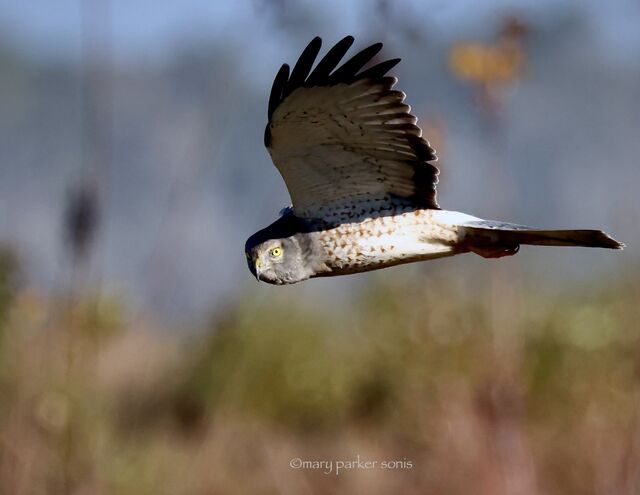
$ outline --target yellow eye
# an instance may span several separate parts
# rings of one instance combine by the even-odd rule
[[[282,255],[282,248],[280,247],[275,247],[270,250],[270,255],[273,257],[278,257]]]

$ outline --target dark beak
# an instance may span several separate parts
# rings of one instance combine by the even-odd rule
[[[255,260],[254,266],[254,270],[255,276],[257,281],[260,281],[261,267],[261,262],[259,258]]]

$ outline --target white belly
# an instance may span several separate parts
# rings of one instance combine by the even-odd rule
[[[327,253],[329,264],[333,271],[344,272],[363,271],[415,261],[431,259],[456,254],[457,232],[456,223],[475,218],[454,212],[447,212],[439,210],[410,210],[406,209],[393,215],[365,219],[351,223],[344,223],[321,234],[320,240]]]

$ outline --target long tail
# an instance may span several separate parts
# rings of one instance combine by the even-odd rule
[[[575,246],[615,249],[623,249],[625,246],[600,230],[542,230],[519,225],[495,221],[487,221],[483,220],[468,222],[460,226],[464,244],[469,250],[486,257],[498,257],[513,254],[517,251],[520,245]]]

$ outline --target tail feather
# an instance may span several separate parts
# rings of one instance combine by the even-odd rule
[[[504,246],[508,248],[517,246],[522,244],[533,245],[558,246],[574,246],[616,249],[623,249],[625,245],[617,241],[602,231],[598,230],[542,230],[514,224],[494,221],[480,221],[476,222],[469,222],[461,226],[465,238],[475,246],[488,248]]]

